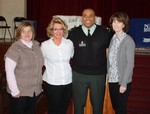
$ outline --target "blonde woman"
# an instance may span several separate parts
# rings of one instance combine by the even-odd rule
[[[63,20],[59,18],[54,18],[49,24],[47,28],[47,34],[50,39],[47,40],[42,43],[41,47],[45,62],[44,66],[45,64],[46,69],[43,76],[44,84],[44,89],[48,99],[48,114],[66,114],[66,112],[70,98],[72,90],[72,70],[70,66],[70,60],[72,57],[74,53],[74,49],[73,44],[69,39],[65,39],[64,35],[65,36],[67,32],[67,26]]]

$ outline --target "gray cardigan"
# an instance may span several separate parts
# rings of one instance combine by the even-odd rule
[[[133,70],[134,66],[134,62],[135,48],[135,44],[132,38],[128,35],[123,39],[123,40],[120,45],[117,53],[117,64],[118,70],[119,80],[119,84],[124,87],[126,87],[128,83],[132,81]],[[108,59],[107,60],[107,69],[109,69],[110,65],[110,63]],[[111,39],[110,45],[109,48],[112,44],[112,41]],[[109,49],[108,51],[108,56],[109,54]]]

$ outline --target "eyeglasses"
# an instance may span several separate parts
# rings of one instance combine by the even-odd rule
[[[51,30],[56,31],[63,31],[65,29],[61,28],[54,28]]]

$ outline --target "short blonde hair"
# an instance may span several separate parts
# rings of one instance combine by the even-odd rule
[[[47,30],[47,36],[50,37],[52,36],[52,33],[54,25],[54,24],[58,23],[56,24],[61,24],[64,32],[64,36],[63,34],[64,37],[66,35],[68,31],[68,27],[66,23],[59,17],[56,17],[52,19],[48,26],[46,30]]]
[[[30,27],[33,34],[32,39],[33,41],[35,36],[35,31],[33,26],[28,22],[22,22],[18,27],[16,33],[16,40],[19,40],[21,37],[21,32],[22,32],[24,28],[29,26]]]

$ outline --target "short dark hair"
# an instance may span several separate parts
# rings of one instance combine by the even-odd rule
[[[112,29],[113,31],[112,26],[112,24],[114,20],[116,20],[120,22],[123,22],[124,26],[125,25],[123,29],[124,32],[128,32],[129,28],[129,19],[128,15],[124,12],[117,12],[115,13],[111,16],[109,22],[111,31]]]

